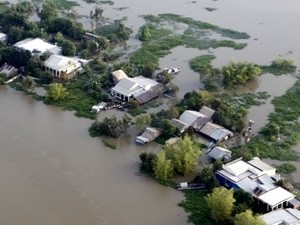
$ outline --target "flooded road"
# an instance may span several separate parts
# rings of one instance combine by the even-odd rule
[[[63,112],[59,108],[46,106],[42,102],[38,102],[23,94],[4,87],[0,87],[0,175],[1,181],[0,197],[1,201],[0,212],[1,224],[14,225],[80,225],[85,224],[100,225],[141,225],[186,224],[187,214],[176,204],[184,198],[181,193],[160,185],[148,177],[134,175],[138,170],[138,155],[143,151],[159,151],[160,146],[154,143],[144,147],[134,144],[134,135],[125,137],[117,141],[118,150],[112,150],[105,147],[99,138],[90,138],[87,131],[92,121],[75,117],[72,112]],[[248,45],[245,49],[236,51],[229,48],[220,48],[209,51],[217,57],[213,62],[214,66],[220,67],[232,60],[240,61],[245,60],[259,64],[268,64],[280,55],[292,59],[300,66],[300,34],[297,30],[300,19],[299,9],[300,4],[299,0],[264,0],[192,1],[166,0],[142,1],[130,0],[126,1],[116,0],[113,5],[104,4],[100,5],[104,10],[103,16],[107,18],[120,19],[127,16],[125,24],[135,30],[129,42],[130,48],[139,48],[140,42],[135,39],[139,27],[145,22],[141,16],[146,14],[175,13],[218,25],[218,26],[248,33],[252,37],[245,41]],[[187,91],[196,90],[202,87],[198,75],[189,68],[189,59],[209,52],[179,47],[172,50],[171,54],[159,60],[160,67],[179,66],[181,71],[172,81],[180,87],[178,95],[182,97]],[[267,116],[273,109],[270,103],[271,98],[282,94],[295,82],[295,78],[289,75],[277,77],[267,74],[249,84],[243,89],[254,91],[268,91],[271,96],[261,108],[251,107],[248,117],[255,120],[254,132],[258,130],[265,122]],[[79,1],[80,5],[77,10],[80,15],[88,15],[95,5]],[[84,22],[86,27],[90,27],[90,20],[84,16],[80,21]],[[218,9],[210,13],[204,7],[212,7]],[[13,3],[18,0],[9,0]],[[296,176],[298,183],[300,178]]]

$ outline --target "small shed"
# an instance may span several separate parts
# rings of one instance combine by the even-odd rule
[[[0,40],[1,42],[5,42],[7,39],[7,35],[1,32],[0,33]]]
[[[147,127],[145,131],[139,136],[136,137],[136,142],[142,144],[146,144],[152,141],[158,137],[160,135],[161,131],[159,129],[151,127]]]

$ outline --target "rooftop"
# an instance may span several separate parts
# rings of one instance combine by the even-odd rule
[[[215,112],[216,111],[206,106],[202,106],[201,110],[200,108],[200,113],[204,114],[205,115],[209,118],[213,117],[212,116]]]
[[[230,159],[231,157],[231,151],[227,149],[217,146],[215,146],[215,147],[208,152],[207,151],[208,156],[210,156],[212,158],[217,160],[218,159],[223,159],[225,156],[225,159]]]
[[[28,50],[32,53],[36,52],[40,53],[44,53],[47,51],[51,52],[54,54],[58,54],[61,52],[61,48],[55,45],[49,43],[39,38],[31,39],[33,38],[28,38],[26,39],[18,42],[13,46],[20,48],[27,50]]]
[[[296,209],[288,208],[286,209],[280,209],[273,211],[272,211],[261,216],[262,220],[268,225],[300,225],[300,211]]]
[[[294,198],[295,196],[291,193],[280,187],[277,187],[259,196],[258,197],[259,200],[267,204],[272,207],[277,206],[277,205],[290,200]]]
[[[197,118],[202,117],[200,118],[205,117],[205,118],[207,117],[203,114],[199,112],[192,110],[185,110],[181,115],[179,118],[179,120],[186,124],[190,125],[189,126],[193,124],[197,119]]]
[[[119,81],[125,78],[128,78],[127,74],[122,70],[117,70],[115,71],[114,71],[111,73],[114,78]]]
[[[78,63],[78,60],[64,56],[58,55],[51,55],[44,63],[45,66],[56,70],[59,70],[63,68],[68,66],[69,65]]]

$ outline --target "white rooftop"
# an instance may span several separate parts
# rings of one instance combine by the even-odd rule
[[[267,204],[272,207],[278,206],[277,205],[290,200],[294,198],[295,196],[291,193],[284,189],[280,187],[278,187],[258,196],[258,198],[259,200]]]
[[[63,69],[63,68],[68,66],[69,65],[78,63],[78,60],[64,56],[58,55],[51,55],[44,63],[45,66],[53,69],[58,70]]]
[[[261,219],[268,225],[300,225],[300,211],[296,209],[289,208],[287,209],[280,209],[273,211],[272,211],[261,216]]]
[[[145,91],[145,90],[149,90],[151,87],[155,86],[159,83],[151,79],[143,77],[144,76],[137,76],[139,77],[129,78],[124,78],[119,81],[116,85],[116,86],[112,88],[113,90],[127,95],[131,95],[138,92],[139,94]]]
[[[28,38],[26,39],[18,42],[13,46],[27,50],[28,50],[32,53],[36,51],[37,52],[41,53],[45,53],[47,51],[51,52],[55,54],[59,54],[61,52],[61,48],[55,45],[49,43],[39,38],[31,39],[33,38]]]
[[[0,39],[8,37],[7,36],[7,35],[1,32],[0,33]]]
[[[254,157],[252,160],[248,161],[248,163],[260,170],[263,171],[275,170],[274,171],[274,173],[276,169],[268,164],[262,161],[257,157]]]

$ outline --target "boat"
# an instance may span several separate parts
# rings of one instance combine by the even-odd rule
[[[177,67],[168,67],[166,68],[165,68],[162,70],[167,72],[167,73],[172,75],[173,74],[178,74],[180,71],[181,70]]]

